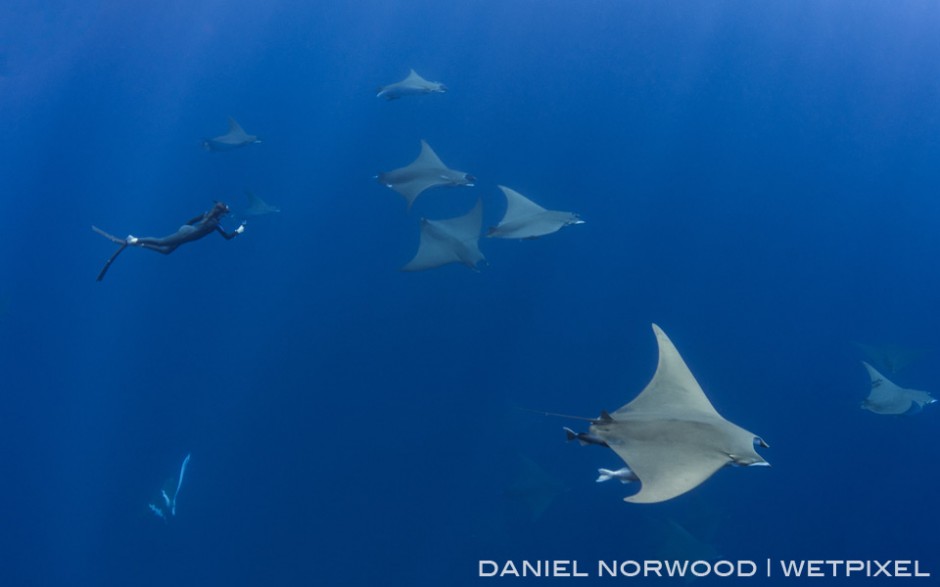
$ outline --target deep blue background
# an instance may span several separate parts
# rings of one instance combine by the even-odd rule
[[[940,204],[940,7],[934,2],[717,2],[480,0],[464,2],[42,2],[11,0],[0,9],[0,326],[2,481],[0,492],[0,582],[4,585],[430,585],[475,583],[477,559],[696,557],[756,558],[919,558],[936,575],[938,415],[933,408],[912,419],[882,417],[857,409],[869,383],[852,341],[938,347]],[[769,441],[770,470],[725,469],[690,494],[653,507],[624,504],[620,484],[595,485],[594,469],[620,463],[610,452],[564,444],[560,421],[516,409],[522,407],[594,416],[628,402],[655,370],[654,320],[670,335],[720,412]],[[588,223],[533,242],[483,241],[490,264],[478,274],[456,265],[418,274],[398,273],[417,248],[417,218],[461,215],[481,196],[488,225],[498,221],[504,204],[495,184],[506,184],[548,207],[579,212]],[[240,206],[249,188],[285,212],[253,220],[238,240],[206,239],[168,256],[126,251],[102,284],[93,279],[113,246],[90,231],[92,223],[117,234],[164,235],[220,198]],[[427,192],[407,214],[404,200],[370,178],[412,160],[423,137],[449,166],[477,175],[477,188]],[[189,451],[193,455],[174,523],[163,525],[145,504]],[[402,78],[410,67],[449,86],[450,93],[385,102],[374,97],[376,87]],[[228,153],[206,154],[198,141],[223,132],[229,115],[265,142]],[[893,377],[901,386],[940,391],[940,366],[934,353]],[[525,505],[541,490],[563,489],[538,518]],[[682,548],[676,523],[708,546]]]

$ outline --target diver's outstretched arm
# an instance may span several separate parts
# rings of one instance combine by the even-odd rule
[[[225,231],[220,225],[216,225],[216,229],[226,240],[230,240],[243,233],[245,229],[245,221],[240,226],[230,233]]]

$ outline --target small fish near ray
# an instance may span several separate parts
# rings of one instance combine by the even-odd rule
[[[599,483],[614,479],[618,479],[624,484],[634,482],[639,480],[635,473],[627,467],[623,467],[615,471],[603,468],[598,468],[598,477],[595,482]]]
[[[420,194],[426,189],[438,186],[463,186],[472,187],[477,179],[465,172],[449,169],[445,165],[426,142],[422,139],[420,155],[413,162],[404,167],[380,174],[376,178],[378,182],[401,194],[407,200],[409,210]]]
[[[924,405],[928,405],[938,401],[927,392],[902,388],[887,379],[868,363],[863,362],[871,379],[871,389],[869,395],[861,404],[862,408],[878,414],[893,415],[915,414],[921,411]]]
[[[239,124],[231,117],[228,120],[229,129],[227,133],[210,139],[204,139],[202,145],[207,151],[216,152],[227,151],[253,144],[262,142],[257,136],[247,134]]]
[[[445,93],[448,89],[443,83],[428,81],[411,69],[408,75],[402,80],[379,88],[376,97],[385,99],[389,101],[397,99],[404,96],[429,94],[436,93]]]
[[[768,446],[761,438],[723,418],[714,408],[671,341],[657,325],[652,324],[659,348],[658,366],[652,380],[635,399],[612,413],[603,412],[590,426],[590,434],[604,441],[627,465],[641,485],[637,493],[624,497],[625,501],[636,503],[654,503],[666,501],[690,491],[725,466],[768,466],[767,462],[756,452],[755,445]]]
[[[568,441],[577,440],[581,446],[594,445],[608,447],[606,442],[598,438],[586,433],[578,433],[567,427],[563,427]]]
[[[482,202],[478,199],[473,209],[465,215],[447,220],[435,220],[421,219],[421,231],[419,247],[415,257],[400,270],[409,272],[419,271],[459,262],[475,270],[477,264],[485,259],[478,246],[482,224]]]
[[[269,204],[251,191],[245,191],[248,202],[248,206],[243,212],[244,215],[249,216],[260,216],[272,213],[277,213],[281,212],[280,208]]]
[[[498,225],[489,229],[486,236],[493,238],[518,239],[534,239],[557,231],[566,226],[585,223],[575,213],[550,210],[545,209],[514,190],[500,185],[499,187],[505,195],[507,200],[507,208],[504,216]]]

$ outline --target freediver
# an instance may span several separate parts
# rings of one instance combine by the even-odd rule
[[[164,237],[136,237],[129,235],[125,240],[112,235],[92,225],[93,231],[120,245],[117,251],[111,255],[97,277],[97,281],[101,281],[113,262],[123,250],[129,246],[137,246],[168,255],[178,247],[183,244],[201,239],[213,232],[217,232],[229,241],[245,231],[245,222],[241,223],[233,232],[227,232],[220,226],[221,219],[230,212],[229,206],[223,202],[216,201],[212,209],[191,219],[174,233]]]

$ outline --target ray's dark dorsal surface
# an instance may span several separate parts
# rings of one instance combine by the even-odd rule
[[[638,480],[641,485],[639,491],[623,500],[635,503],[654,503],[669,500],[685,493],[698,486],[724,466],[768,466],[767,462],[756,452],[755,445],[768,446],[761,438],[723,418],[714,408],[666,334],[654,323],[653,328],[659,347],[658,365],[652,380],[635,399],[612,413],[603,412],[590,426],[590,436],[605,442],[629,467],[615,471],[604,470],[599,481],[615,477],[625,482]]]
[[[532,239],[555,232],[568,225],[585,223],[575,213],[550,210],[545,209],[514,190],[503,186],[498,186],[506,196],[507,202],[507,208],[504,216],[498,225],[489,229],[486,236],[490,237],[510,239]]]
[[[401,271],[417,271],[434,268],[451,263],[459,262],[475,270],[478,263],[485,260],[478,246],[482,221],[482,202],[478,199],[473,209],[465,215],[447,220],[435,220],[421,219],[421,231],[419,247],[415,256]]]
[[[861,404],[862,408],[878,414],[895,415],[915,414],[921,411],[923,406],[931,404],[937,401],[928,392],[902,388],[886,378],[873,367],[867,363],[863,362],[869,374],[871,381],[871,387],[869,395]]]
[[[112,235],[92,225],[93,231],[119,245],[118,249],[111,255],[97,276],[97,281],[101,281],[116,258],[129,246],[135,246],[144,248],[168,255],[181,245],[190,242],[200,239],[216,231],[228,241],[244,232],[245,223],[240,224],[233,232],[226,232],[221,226],[221,219],[230,212],[228,205],[222,202],[215,202],[212,209],[191,219],[174,233],[164,237],[135,237],[131,234],[125,239]]]
[[[420,194],[426,189],[437,186],[463,186],[472,187],[477,179],[465,172],[449,169],[433,151],[426,141],[422,140],[420,153],[416,160],[404,167],[377,175],[377,181],[402,195],[407,200],[409,209]]]
[[[204,139],[202,145],[207,151],[214,152],[233,150],[240,147],[263,142],[257,136],[248,134],[243,129],[231,116],[228,120],[228,132],[222,135],[208,139]]]
[[[435,93],[444,93],[448,90],[445,85],[439,82],[428,81],[411,69],[408,75],[403,80],[378,88],[377,97],[391,101],[404,96],[413,95],[419,95]]]

